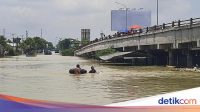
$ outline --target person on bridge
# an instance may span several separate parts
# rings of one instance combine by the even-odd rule
[[[74,70],[74,74],[79,75],[77,74],[81,74],[81,69],[79,64],[77,64],[75,69]]]
[[[89,73],[96,73],[96,69],[95,71],[94,66],[91,66],[91,71],[90,69]]]

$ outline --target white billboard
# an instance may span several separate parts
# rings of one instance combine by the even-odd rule
[[[135,25],[139,25],[143,27],[147,27],[151,26],[151,11],[143,10],[112,10],[111,13],[111,30],[114,31],[122,31],[126,30],[131,26]]]

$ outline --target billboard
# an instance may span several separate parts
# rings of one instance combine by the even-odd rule
[[[146,27],[151,26],[151,11],[145,10],[112,10],[111,13],[111,30],[114,31],[122,31],[127,30],[130,26],[135,25],[139,25],[143,27]]]

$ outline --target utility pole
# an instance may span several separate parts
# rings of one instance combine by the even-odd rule
[[[41,39],[43,36],[43,32],[41,27]]]
[[[13,42],[13,50],[15,46],[14,42],[15,44],[14,40],[15,36],[14,38],[15,34],[12,34]],[[15,50],[16,50],[16,49],[15,48]]]
[[[26,29],[26,38],[28,38],[28,31]]]

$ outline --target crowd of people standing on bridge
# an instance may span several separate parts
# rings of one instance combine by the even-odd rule
[[[115,33],[112,35],[105,36],[105,34],[100,38],[99,39],[97,38],[94,40],[89,42],[88,44],[90,44],[101,41],[110,39],[117,38],[121,37],[126,36],[137,34],[139,34],[143,32],[143,30],[141,29],[137,29],[139,30],[132,30],[125,32],[119,32]]]

